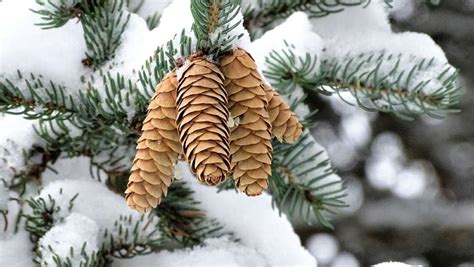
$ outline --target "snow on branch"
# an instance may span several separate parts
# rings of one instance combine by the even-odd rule
[[[415,115],[424,114],[434,117],[443,117],[448,113],[457,111],[452,107],[459,102],[460,92],[458,85],[456,84],[458,71],[448,64],[441,64],[435,59],[418,58],[400,54],[395,55],[383,51],[379,52],[371,52],[354,55],[348,54],[346,58],[335,58],[323,62],[323,86],[319,88],[330,93],[336,93],[344,99],[343,92],[350,92],[357,103],[350,103],[350,99],[345,102],[357,105],[365,110],[387,112],[393,113],[403,118],[409,118]]]
[[[243,20],[240,10],[240,0],[191,0],[191,10],[194,20],[192,28],[197,39],[197,45],[196,49],[199,51],[203,51],[207,54],[217,54],[226,52],[233,48],[240,38],[242,38],[246,33],[242,25]]]
[[[305,131],[303,135],[297,143],[291,145],[275,144],[274,153],[274,162],[272,170],[273,175],[270,181],[270,190],[274,202],[280,207],[287,205],[291,217],[297,216],[309,224],[316,218],[321,224],[329,228],[333,227],[325,216],[329,213],[334,215],[338,209],[347,206],[344,201],[346,195],[346,189],[341,178],[337,175],[332,167],[328,156],[323,147],[316,143],[309,131]]]
[[[321,77],[319,89],[340,95],[344,92],[350,92],[355,99],[355,104],[367,110],[390,112],[404,118],[409,118],[415,115],[424,114],[434,117],[441,117],[456,110],[452,107],[457,104],[461,93],[457,81],[458,71],[449,64],[443,52],[427,35],[409,32],[403,33],[392,33],[386,12],[382,3],[374,2],[366,7],[356,7],[348,8],[340,13],[324,18],[313,19],[314,31],[320,35],[325,41],[325,50],[322,54]]]
[[[62,0],[49,0],[43,1],[39,0],[38,3],[40,7],[33,11],[41,16],[43,22],[36,24],[45,29],[50,29],[64,26],[70,19],[76,18],[81,22],[84,34],[84,38],[87,48],[86,57],[83,61],[84,66],[92,66],[99,67],[112,58],[121,41],[121,37],[130,19],[130,15],[126,9],[126,0],[120,0],[115,1],[109,0],[101,1],[103,0],[74,0],[70,1]]]
[[[340,177],[336,175],[325,151],[314,139],[307,129],[296,143],[291,145],[281,144],[274,144],[274,158],[272,166],[272,177],[270,181],[270,190],[273,200],[278,207],[289,207],[289,215],[302,217],[307,223],[312,223],[315,219],[327,227],[332,227],[325,215],[335,212],[335,208],[344,207],[345,188]],[[252,43],[251,50],[256,56],[256,60],[263,69],[264,75],[276,90],[289,100],[300,118],[308,118],[304,126],[309,128],[313,122],[309,118],[313,114],[304,102],[305,96],[303,89],[307,84],[309,80],[319,76],[320,61],[319,56],[322,52],[323,46],[322,39],[316,34],[311,31],[311,25],[306,14],[299,12],[291,16],[287,21],[271,31],[266,32],[263,36]],[[277,41],[284,34],[286,39]],[[292,31],[298,27],[298,32]]]
[[[86,266],[91,267],[96,266],[100,266],[101,259],[98,255],[98,228],[96,223],[86,216],[79,214],[73,213],[66,218],[64,223],[56,225],[41,238],[38,243],[38,247],[34,261],[39,265],[44,266]]]
[[[317,0],[265,0],[261,1],[247,0],[243,0],[242,2],[245,24],[249,31],[255,34],[262,35],[257,31],[268,30],[279,19],[283,19],[287,18],[297,11],[302,11],[308,14],[311,18],[316,17],[322,17],[343,11],[347,7],[362,5],[367,5],[372,0],[336,0],[329,1],[325,0],[321,1]]]
[[[187,165],[181,163],[177,165],[178,178],[182,178],[190,187],[195,193],[195,198],[199,203],[199,207],[208,217],[216,220],[222,224],[225,230],[230,231],[238,243],[258,252],[261,260],[269,266],[285,266],[289,265],[308,266],[316,266],[315,260],[301,244],[298,237],[286,217],[273,208],[272,203],[271,196],[265,193],[257,198],[249,198],[232,190],[224,190],[219,192],[219,189],[203,185],[196,182]]]
[[[128,0],[128,10],[133,13],[137,14],[145,20],[149,29],[151,30],[155,28],[159,25],[162,13],[163,13],[163,9],[167,7],[173,0],[162,0],[158,1],[152,0]]]
[[[46,151],[42,147],[45,143],[35,134],[34,127],[38,123],[32,120],[28,120],[12,115],[0,115],[0,124],[5,125],[0,133],[0,184],[11,190],[18,192],[21,196],[26,191],[25,184],[31,181],[36,181],[45,169],[48,162],[57,158],[58,154]]]

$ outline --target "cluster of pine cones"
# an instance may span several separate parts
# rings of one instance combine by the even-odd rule
[[[210,185],[216,185],[225,181],[229,175],[233,177],[236,187],[249,196],[260,195],[268,186],[268,178],[271,174],[272,148],[271,140],[274,136],[281,142],[292,143],[302,134],[302,126],[298,119],[281,97],[263,80],[251,55],[242,49],[236,49],[229,54],[222,57],[217,64],[209,61],[202,55],[194,55],[189,58],[185,65],[181,67],[182,74],[178,81],[175,69],[169,73],[159,84],[148,108],[148,112],[142,127],[143,133],[138,140],[136,156],[133,163],[126,193],[127,205],[141,212],[145,212],[159,204],[162,197],[166,196],[169,187],[174,177],[174,169],[179,157],[183,155],[200,182]]]

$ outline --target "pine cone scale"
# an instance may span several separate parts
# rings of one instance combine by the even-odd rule
[[[213,64],[207,61],[203,57],[197,57],[192,58],[184,71],[181,79],[178,84],[177,103],[177,111],[178,109],[177,121],[180,140],[183,145],[185,156],[191,167],[192,172],[197,175],[199,181],[210,185],[214,185],[223,182],[226,178],[230,170],[229,149],[228,139],[230,135],[229,130],[226,124],[228,120],[229,114],[227,110],[227,94],[223,86],[223,77],[218,68]]]
[[[157,206],[173,179],[174,172],[174,168],[181,150],[175,119],[176,115],[176,88],[177,82],[175,72],[170,72],[157,87],[155,95],[152,98],[148,108],[148,112],[142,127],[143,132],[137,142],[137,150],[135,158],[132,164],[131,173],[127,187],[126,194],[127,204],[131,207],[141,212],[145,212]]]
[[[268,103],[265,92],[262,86],[264,80],[259,76],[255,77],[255,73],[256,65],[250,55],[243,50],[238,49],[233,51],[233,54],[223,58],[220,63],[225,77],[226,77],[225,85],[229,96],[229,108],[232,117],[236,123],[236,127],[231,128],[230,146],[232,155],[231,162],[234,181],[239,190],[249,195],[257,195],[263,192],[267,185],[256,181],[260,179],[269,179],[265,170],[270,169],[272,147],[271,146],[271,125],[269,119],[269,115],[266,107]],[[255,160],[262,157],[267,157],[267,160]],[[265,132],[268,134],[254,134],[259,132]]]
[[[302,133],[302,126],[297,117],[295,113],[291,111],[289,106],[282,98],[282,97],[273,90],[270,85],[264,83],[264,86],[269,104],[269,108],[270,120],[272,124],[273,128],[273,134],[279,141],[283,141],[287,143],[293,143],[299,138]]]

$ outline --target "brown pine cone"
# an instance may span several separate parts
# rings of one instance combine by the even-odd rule
[[[282,98],[279,94],[274,91],[272,87],[268,84],[264,84],[265,91],[269,102],[268,109],[272,126],[272,134],[281,142],[289,143],[293,143],[299,138],[302,133],[302,126],[298,118],[294,112],[290,110],[289,106]]]
[[[159,83],[148,107],[148,112],[143,124],[142,129],[143,133],[137,142],[136,155],[132,167],[126,192],[126,198],[128,206],[141,212],[147,212],[149,209],[154,208],[160,203],[161,198],[167,194],[168,188],[174,178],[174,168],[182,149],[177,130],[176,121],[176,93],[177,83],[176,72],[172,71]]]
[[[236,186],[243,192],[250,196],[260,195],[268,186],[268,178],[271,174],[272,149],[271,138],[271,125],[269,115],[267,108],[268,103],[266,94],[263,86],[263,80],[257,69],[256,63],[250,55],[243,49],[236,49],[229,55],[222,58],[220,62],[221,69],[226,79],[224,83],[229,95],[229,108],[232,118],[237,125],[231,129],[231,165]]]
[[[229,130],[227,123],[229,116],[229,112],[227,108],[227,94],[223,85],[223,81],[224,77],[216,65],[197,55],[190,57],[190,63],[185,68],[178,84],[177,103],[178,112],[177,121],[179,134],[185,156],[191,167],[192,172],[197,175],[198,180],[209,185],[215,185],[225,181],[230,170]]]

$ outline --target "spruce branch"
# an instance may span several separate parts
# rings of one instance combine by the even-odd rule
[[[61,212],[61,207],[56,204],[56,200],[50,195],[48,195],[48,200],[41,197],[37,198],[31,198],[26,200],[31,210],[27,213],[21,214],[25,219],[25,228],[29,233],[32,240],[36,242],[57,223],[55,218],[55,214]],[[70,198],[68,207],[69,211],[73,208],[74,202],[78,195],[78,193]],[[60,194],[64,194],[61,190]]]
[[[129,21],[130,15],[126,10],[126,0],[75,0],[71,3],[66,3],[66,0],[61,0],[59,4],[55,4],[50,0],[36,0],[44,8],[37,10],[31,10],[40,15],[44,22],[36,24],[44,29],[50,29],[64,26],[70,19],[78,18],[83,28],[85,41],[87,49],[86,57],[83,61],[83,65],[90,66],[99,67],[109,60],[113,58],[115,51],[119,46],[121,42],[121,37]]]
[[[298,85],[307,90],[313,90],[326,95],[336,94],[345,100],[344,93],[348,91],[355,99],[356,103],[360,108],[370,111],[388,112],[404,119],[410,119],[415,116],[424,114],[436,118],[443,118],[446,114],[458,111],[452,107],[458,104],[461,92],[457,84],[458,70],[447,64],[441,66],[434,59],[412,58],[409,64],[400,65],[405,56],[401,54],[396,55],[385,52],[374,52],[356,55],[349,54],[342,58],[323,59],[318,70],[318,56],[314,55],[297,56],[290,44],[288,48],[280,51],[272,51],[267,58],[268,69],[263,73],[270,79],[276,88],[293,88],[292,85]],[[429,77],[421,81],[419,77]],[[439,86],[433,90],[432,86]]]
[[[160,218],[160,225],[161,231],[165,238],[173,242],[178,242],[182,247],[187,247],[199,244],[205,239],[211,237],[218,237],[228,233],[223,232],[223,226],[216,221],[206,217],[205,213],[198,209],[197,205],[200,204],[193,197],[193,191],[187,187],[185,183],[181,181],[174,181],[170,188],[168,194],[154,211]]]
[[[38,4],[44,7],[45,9],[31,10],[41,16],[41,18],[44,22],[36,24],[44,29],[49,29],[61,27],[65,25],[70,19],[76,18],[80,18],[83,12],[80,2],[82,0],[74,0],[71,5],[67,4],[66,0],[60,0],[59,4],[49,0],[35,0]]]
[[[95,67],[99,67],[109,60],[113,58],[115,51],[121,43],[121,37],[129,21],[130,15],[125,8],[125,0],[97,0],[93,1],[89,0],[93,4],[84,4],[84,13],[81,18],[81,22],[83,26],[85,39],[87,48],[86,57],[91,60]]]
[[[9,79],[0,80],[0,112],[16,114],[20,114],[29,119],[47,118],[52,119],[62,117],[66,118],[74,112],[73,107],[76,105],[74,99],[66,94],[64,87],[51,81],[47,82],[43,81],[42,75],[37,75],[30,73],[27,77],[18,70],[16,79],[13,81]],[[20,88],[17,84],[22,84],[24,88]]]
[[[308,224],[312,224],[315,217],[319,223],[329,228],[333,228],[326,216],[327,213],[335,214],[338,208],[348,207],[343,200],[346,195],[346,189],[343,185],[343,181],[336,175],[324,150],[317,144],[309,132],[305,131],[299,141],[294,144],[289,145],[285,144],[274,144],[274,159],[272,165],[272,177],[270,180],[270,192],[274,203],[281,209],[287,206],[290,217],[299,216]]]
[[[269,190],[272,196],[273,203],[281,209],[287,208],[290,216],[300,216],[307,224],[313,224],[314,219],[326,227],[333,228],[326,216],[327,213],[335,213],[335,208],[347,207],[343,199],[346,195],[342,180],[336,174],[324,149],[318,145],[307,129],[315,125],[312,117],[316,112],[306,114],[304,122],[305,130],[299,140],[293,144],[286,144],[274,143],[272,167],[272,176],[270,180]],[[279,93],[290,98],[293,108],[305,106],[305,94],[302,89],[310,79],[317,78],[318,56],[306,53],[304,57],[296,55],[293,45],[286,43],[286,48],[280,51],[272,51],[266,59],[266,67],[263,72],[265,76]],[[301,92],[302,97],[296,98],[297,90]]]
[[[69,256],[65,257],[61,256],[50,246],[46,248],[42,248],[43,250],[47,250],[54,255],[52,257],[55,267],[101,267],[106,266],[106,259],[104,258],[97,252],[88,253],[86,250],[87,246],[86,241],[82,246],[79,252],[75,252],[71,246],[69,253]],[[43,254],[39,248],[34,251],[35,256],[33,261],[37,266],[41,266],[43,262],[44,258]],[[76,255],[76,253],[81,256],[81,260],[79,264],[71,262]]]
[[[309,80],[314,79],[314,77],[318,77],[318,55],[311,55],[305,52],[305,56],[299,56],[294,52],[295,47],[291,44],[285,42],[286,48],[279,51],[273,50],[271,52],[266,58],[267,67],[263,72],[266,77],[271,80],[272,85],[279,90],[279,93],[286,94],[290,94],[296,86],[305,86]]]
[[[69,156],[77,156],[82,155],[92,157],[105,151],[112,151],[118,147],[132,147],[136,139],[140,134],[141,122],[146,112],[149,100],[155,89],[156,84],[174,67],[176,55],[190,53],[190,45],[189,38],[183,34],[177,38],[179,47],[171,40],[164,46],[158,48],[156,54],[148,59],[137,72],[137,79],[125,78],[122,74],[102,71],[98,72],[100,88],[89,82],[85,85],[88,89],[73,93],[68,89],[51,81],[45,82],[43,76],[34,74],[24,75],[18,70],[18,76],[12,80],[6,79],[0,82],[0,110],[6,112],[22,115],[30,119],[40,119],[36,131],[47,143],[47,149],[53,151],[63,151]]]
[[[191,0],[191,10],[194,20],[192,28],[197,40],[197,45],[196,50],[204,52],[204,54],[212,54],[216,55],[227,52],[232,46],[232,42],[241,37],[241,35],[230,35],[231,31],[235,29],[241,22],[240,20],[235,20],[240,11],[240,0]]]
[[[147,17],[146,18],[145,20],[149,29],[152,30],[158,27],[160,21],[161,15],[157,12],[152,15]]]
[[[53,151],[47,150],[42,147],[35,145],[31,149],[27,151],[23,150],[23,158],[25,167],[21,170],[17,169],[13,169],[14,174],[10,180],[6,185],[9,189],[18,192],[21,197],[26,191],[26,184],[32,181],[41,181],[41,175],[45,170],[49,168],[47,164],[53,163],[57,160],[60,154],[58,151]],[[2,181],[5,179],[0,179]]]
[[[165,241],[160,235],[157,223],[158,221],[155,215],[151,213],[147,215],[143,214],[137,219],[131,216],[120,216],[115,223],[113,229],[106,229],[103,238],[104,242],[101,247],[100,254],[102,257],[110,261],[110,258],[131,258],[138,255],[145,255],[163,249]]]
[[[407,56],[401,54],[395,55],[384,51],[357,55],[348,55],[343,59],[329,59],[322,62],[322,77],[319,81],[315,80],[315,85],[319,83],[316,88],[325,93],[334,93],[340,96],[344,100],[343,92],[348,92],[355,98],[358,106],[366,110],[392,113],[404,119],[410,119],[418,115],[426,115],[436,118],[443,118],[447,113],[458,112],[453,106],[459,103],[461,91],[457,84],[458,70],[447,64],[441,67],[435,59],[411,58],[410,63],[401,65],[402,59]],[[427,77],[422,80],[418,77]]]

